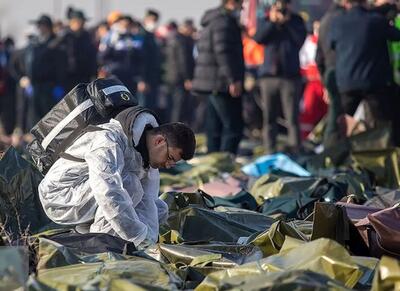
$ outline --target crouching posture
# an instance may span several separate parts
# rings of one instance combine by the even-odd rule
[[[46,213],[50,219],[59,224],[66,225],[88,226],[90,232],[108,233],[133,242],[137,245],[146,239],[154,243],[158,240],[159,223],[165,221],[168,215],[168,206],[158,198],[160,182],[158,168],[171,168],[180,160],[188,160],[193,157],[195,148],[195,138],[192,130],[182,123],[172,123],[159,126],[154,116],[150,112],[132,107],[123,111],[108,123],[96,126],[94,130],[89,130],[72,144],[65,152],[64,158],[57,160],[51,168],[39,186],[39,193],[41,202]]]

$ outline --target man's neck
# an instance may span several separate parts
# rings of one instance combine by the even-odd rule
[[[152,141],[152,136],[149,132],[148,128],[145,128],[144,132],[143,132],[142,136],[139,141],[138,145],[135,147],[137,151],[141,154],[143,161],[143,166],[146,168],[150,167],[149,166],[149,151],[150,145]]]

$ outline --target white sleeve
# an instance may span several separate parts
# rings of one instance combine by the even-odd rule
[[[148,230],[147,226],[141,222],[132,204],[132,199],[124,188],[121,175],[124,167],[124,156],[122,150],[117,142],[105,139],[105,140],[96,141],[96,148],[85,154],[85,159],[88,164],[89,174],[89,183],[97,203],[106,220],[110,223],[117,235],[126,240],[131,241],[138,245],[146,238]],[[144,189],[136,189],[142,193]]]
[[[159,199],[160,185],[160,177],[159,170],[157,169],[150,169],[148,177],[145,182],[146,183],[143,183],[146,193],[151,193],[150,196],[154,198],[156,206],[157,206],[158,218],[159,223],[163,223],[167,221],[169,211],[168,206],[163,200]]]
[[[159,171],[155,169],[150,169],[147,178],[142,180],[142,184],[144,192],[143,198],[136,208],[136,210],[142,222],[144,222],[148,227],[148,238],[153,241],[157,241],[159,232],[159,223],[165,222],[168,216],[168,207],[166,203],[158,198],[159,191],[160,187],[160,182]]]

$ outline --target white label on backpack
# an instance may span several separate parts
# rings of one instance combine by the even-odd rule
[[[126,87],[122,85],[114,85],[116,86],[112,86],[102,89],[105,95],[110,95],[117,92],[125,92],[130,93],[130,92],[127,87]]]
[[[92,101],[89,99],[80,104],[63,119],[58,125],[53,128],[50,132],[43,140],[41,144],[44,150],[45,150],[52,141],[62,130],[65,126],[83,112],[94,105]]]

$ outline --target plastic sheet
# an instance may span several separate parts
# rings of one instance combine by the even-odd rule
[[[270,173],[271,170],[275,170],[277,169],[300,176],[304,176],[307,177],[312,175],[309,172],[296,163],[287,156],[283,154],[279,153],[280,154],[270,155],[264,156],[257,159],[254,162],[242,167],[242,171],[246,174],[250,176],[259,177],[266,174]]]
[[[394,258],[386,257],[382,257],[380,262],[375,273],[373,284],[372,291],[379,291],[400,290],[400,262]]]
[[[200,284],[197,290],[217,290],[230,280],[240,278],[244,281],[252,280],[252,276],[259,275],[266,275],[270,273],[277,272],[300,270],[309,270],[327,276],[331,279],[339,281],[348,288],[354,287],[363,274],[355,262],[344,248],[334,241],[326,239],[321,239],[293,247],[288,244],[289,250],[285,250],[285,243],[279,254],[274,255],[253,263],[246,264],[229,270],[212,273]]]
[[[5,153],[0,162],[0,223],[5,225],[5,227],[15,240],[17,238],[27,230],[31,232],[39,231],[42,228],[47,226],[50,222],[43,210],[38,195],[38,186],[43,177],[41,173],[30,163],[26,160],[11,146]]]

